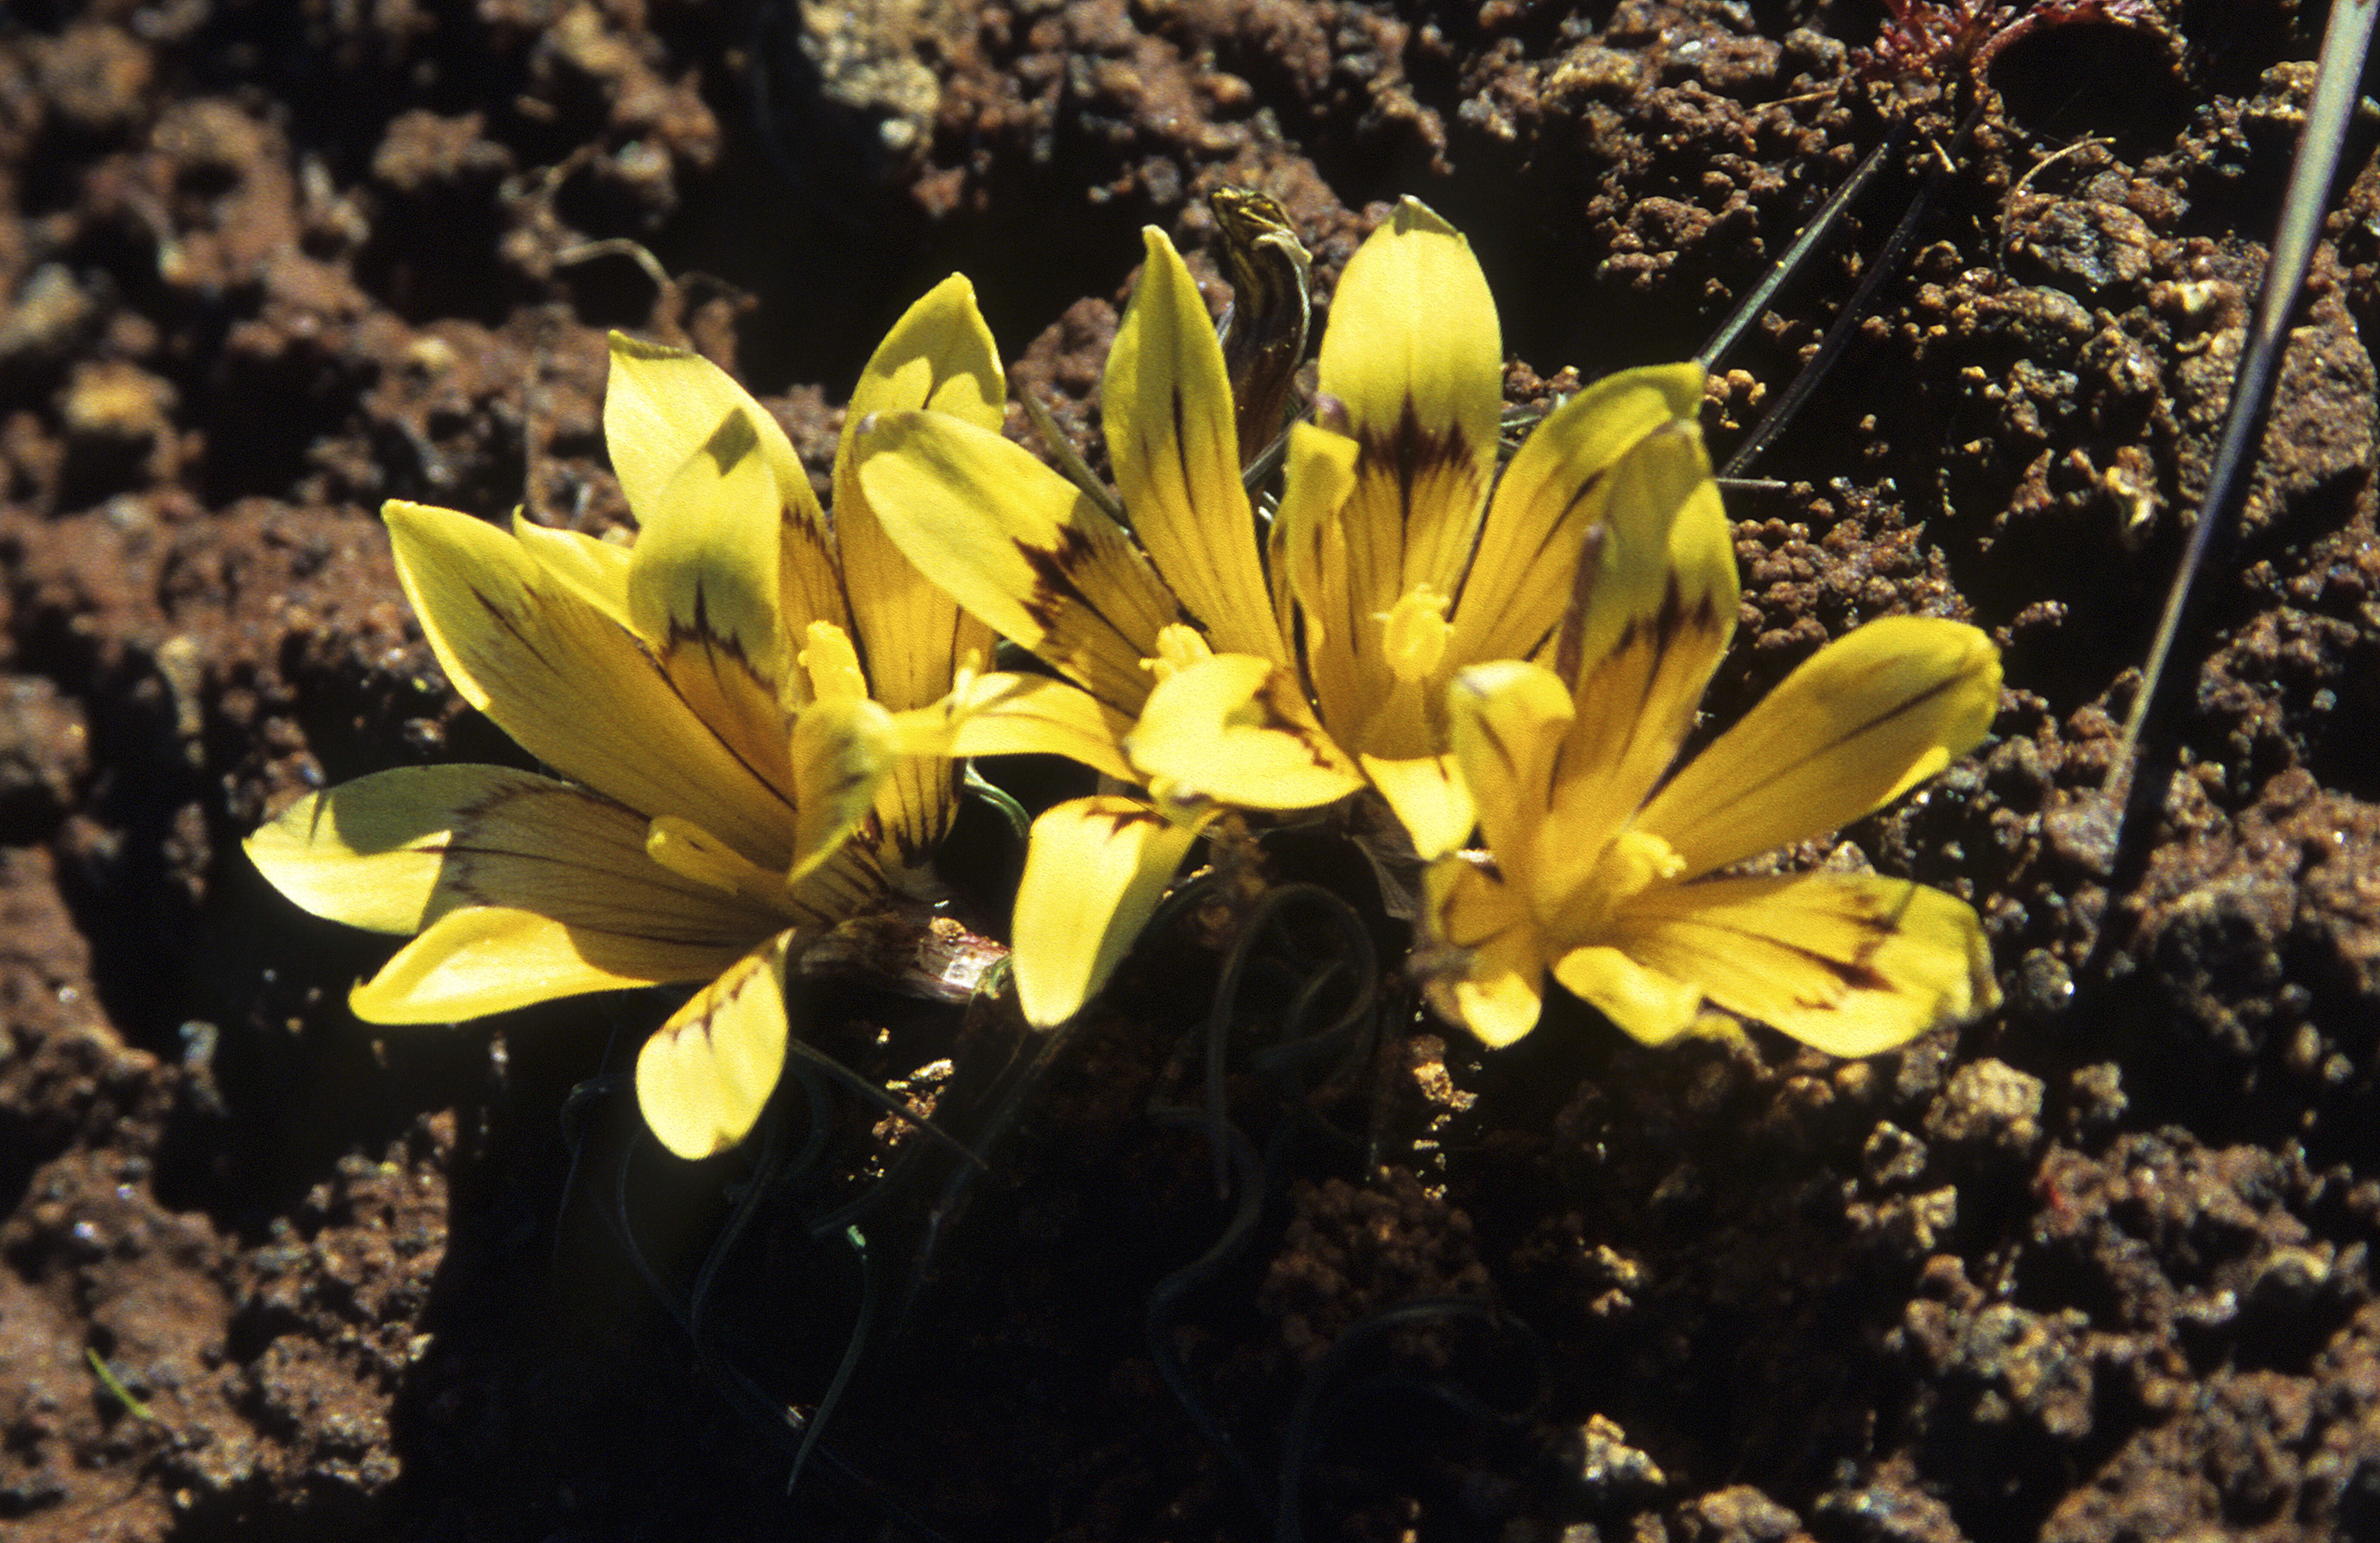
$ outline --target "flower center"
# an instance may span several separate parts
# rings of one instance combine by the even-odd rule
[[[1178,673],[1213,656],[1212,650],[1196,628],[1184,624],[1172,624],[1161,628],[1157,639],[1158,655],[1141,661],[1142,667],[1151,672],[1158,683],[1163,683]]]
[[[1587,879],[1562,905],[1564,934],[1585,940],[1601,935],[1606,920],[1628,900],[1654,884],[1672,880],[1684,869],[1685,861],[1664,838],[1642,831],[1624,828],[1606,847]]]
[[[1424,682],[1433,677],[1442,661],[1451,629],[1445,618],[1451,599],[1423,582],[1400,598],[1390,611],[1378,614],[1384,623],[1383,648],[1391,673],[1400,683]]]

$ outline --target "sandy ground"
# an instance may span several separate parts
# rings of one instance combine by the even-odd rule
[[[2380,1221],[2380,568],[2373,481],[2380,175],[2361,126],[2289,355],[2241,546],[2216,574],[2153,770],[2168,796],[2144,864],[2110,875],[2079,838],[2206,468],[2313,68],[2314,0],[2153,0],[2137,23],[2045,30],[1998,56],[1973,143],[1949,151],[1976,86],[1955,57],[1879,86],[1855,68],[1883,20],[1875,0],[1492,1],[1475,11],[1346,0],[874,0],[847,7],[550,0],[108,0],[0,12],[0,1530],[12,1538],[1251,1538],[1883,1543],[2380,1537],[2380,1319],[2368,1250]],[[936,1168],[897,1125],[833,1095],[830,1157],[747,1194],[741,1159],[682,1172],[640,1147],[613,1082],[656,1002],[577,1002],[447,1032],[370,1032],[343,1005],[387,945],[302,917],[246,867],[238,839],[300,790],[387,765],[517,756],[448,691],[398,594],[375,508],[397,496],[601,530],[626,517],[598,431],[607,326],[702,346],[769,395],[822,483],[843,394],[883,324],[944,272],[970,273],[1017,375],[1097,456],[1095,381],[1146,222],[1203,255],[1214,187],[1259,186],[1290,208],[1328,286],[1390,198],[1420,195],[1468,231],[1501,302],[1514,396],[1689,352],[1893,121],[1911,147],[1860,210],[1852,247],[1872,253],[1934,165],[1942,195],[1840,370],[1735,499],[1746,622],[1706,707],[1723,724],[1828,636],[1899,609],[1966,616],[2002,641],[2009,688],[1992,742],[1919,799],[1794,856],[1910,874],[1970,896],[1989,922],[2007,1008],[1869,1063],[1838,1064],[1770,1035],[1646,1053],[1574,1006],[1492,1057],[1410,1016],[1392,976],[1356,1053],[1283,1095],[1253,1028],[1235,1038],[1230,1107],[1264,1204],[1220,1207],[1191,1105],[1228,917],[1195,910],[1160,935],[990,1130],[1014,1044],[996,1018],[825,983],[808,1004],[821,1042],[993,1146],[989,1173]],[[1715,391],[1706,427],[1723,455],[1850,296],[1858,259],[1837,252],[1789,290]],[[1279,839],[1263,875],[1342,894],[1393,963],[1402,936],[1343,840]],[[866,1359],[790,1500],[790,1430],[820,1400],[866,1310]],[[1353,945],[1305,899],[1254,950],[1293,974]],[[951,860],[993,930],[1003,847],[986,821]]]

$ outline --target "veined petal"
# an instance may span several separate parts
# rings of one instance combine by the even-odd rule
[[[782,580],[774,490],[750,415],[734,408],[662,491],[631,554],[626,593],[633,625],[697,715],[717,729],[745,762],[780,789],[791,786],[784,753],[788,705],[804,698],[790,683],[789,636],[779,600]]]
[[[1458,766],[1457,758],[1452,754],[1400,759],[1366,755],[1357,758],[1365,772],[1399,819],[1417,854],[1427,860],[1450,853],[1463,844],[1478,821],[1478,810]]]
[[[1152,226],[1144,228],[1146,262],[1107,359],[1102,394],[1103,424],[1116,482],[1138,541],[1176,597],[1199,623],[1216,652],[1254,655],[1278,664],[1288,660],[1270,609],[1257,545],[1255,521],[1241,479],[1233,401],[1221,346],[1194,279],[1164,233]]]
[[[1557,653],[1576,652],[1575,717],[1555,776],[1554,818],[1567,862],[1549,850],[1546,884],[1557,891],[1584,881],[1621,823],[1641,805],[1675,758],[1735,625],[1739,593],[1730,532],[1697,432],[1690,424],[1661,429],[1641,440],[1615,464],[1593,500],[1602,502],[1602,536],[1591,544],[1592,570],[1580,574],[1585,601]]]
[[[988,662],[993,650],[993,633],[905,558],[882,529],[856,472],[852,451],[856,426],[879,410],[927,409],[948,413],[992,431],[1002,425],[1005,383],[995,344],[965,277],[953,274],[929,291],[896,322],[863,370],[849,402],[833,472],[833,521],[855,635],[875,699],[895,712],[927,707],[949,692],[961,664]],[[877,815],[904,868],[923,866],[946,832],[955,810],[956,767],[931,758],[908,758],[892,767],[878,796]]]
[[[804,877],[784,886],[786,898],[797,932],[825,931],[845,920],[880,908],[894,893],[879,858],[865,839],[853,839],[832,848],[827,857]]]
[[[576,781],[645,815],[680,814],[729,841],[755,861],[782,869],[790,858],[791,810],[783,795],[695,714],[639,642],[547,572],[512,536],[465,515],[429,506],[390,503],[384,511],[401,581],[437,657],[457,691],[530,753]]]
[[[952,418],[922,412],[877,413],[861,430],[853,448],[862,485],[886,532],[902,552],[979,619],[1038,654],[1119,712],[1135,716],[1153,682],[1140,662],[1155,655],[1160,629],[1188,620],[1128,537],[1092,501],[1020,447],[990,431]]]
[[[1197,827],[1172,822],[1142,800],[1103,796],[1061,803],[1035,820],[1014,913],[1014,969],[1021,1004],[1028,1023],[1049,1028],[1067,1021],[1104,986],[1154,912],[1172,875],[1197,838]]]
[[[379,932],[410,935],[419,929],[430,909],[457,814],[531,774],[471,764],[387,771],[299,798],[247,838],[243,847],[268,881],[302,909],[331,920]]]
[[[1244,653],[1216,654],[1172,673],[1154,688],[1123,747],[1143,782],[1163,786],[1166,798],[1194,804],[1209,801],[1245,808],[1293,809],[1320,807],[1357,790],[1365,780],[1351,759],[1317,723],[1293,674],[1264,658]]]
[[[1320,353],[1319,390],[1344,404],[1353,434],[1362,447],[1354,504],[1349,511],[1351,547],[1366,604],[1379,612],[1419,583],[1453,592],[1493,471],[1502,391],[1502,350],[1494,303],[1480,267],[1463,237],[1426,206],[1408,197],[1349,261],[1337,289]]]
[[[1571,602],[1586,534],[1604,515],[1603,487],[1619,461],[1653,431],[1694,423],[1702,398],[1703,368],[1690,363],[1630,370],[1599,382],[1549,415],[1529,436],[1500,478],[1488,507],[1478,546],[1452,611],[1449,660],[1453,665],[1508,658],[1552,663],[1553,646]]]
[[[793,884],[808,875],[851,835],[868,813],[892,760],[892,720],[883,706],[865,698],[822,697],[800,711],[791,735],[791,758],[797,808],[794,853],[785,881]]]
[[[657,1138],[673,1154],[690,1160],[731,1148],[747,1134],[774,1088],[783,1066],[788,1033],[783,976],[789,935],[781,934],[736,960],[679,1009],[644,1045],[638,1059],[636,1081],[639,1108]]]
[[[1442,1018],[1460,1024],[1490,1047],[1506,1046],[1528,1033],[1540,1018],[1546,962],[1541,940],[1524,897],[1469,853],[1438,858],[1425,872],[1425,902],[1430,962],[1425,966],[1425,993]]]
[[[594,991],[707,978],[734,960],[747,944],[718,946],[574,926],[535,912],[505,906],[471,905],[445,913],[395,954],[371,979],[353,989],[349,1008],[365,1022],[393,1025],[443,1024]]]
[[[1554,674],[1536,664],[1508,661],[1473,666],[1457,674],[1448,700],[1454,754],[1475,806],[1488,851],[1495,857],[1508,880],[1538,906],[1558,898],[1538,889],[1538,881],[1548,865],[1540,848],[1568,849],[1580,837],[1552,820],[1552,778],[1575,713],[1569,692]]]
[[[551,576],[625,630],[634,630],[627,597],[628,573],[632,559],[630,547],[591,538],[578,532],[545,527],[516,514],[512,522],[512,532],[522,546]]]
[[[798,636],[810,621],[845,622],[832,539],[807,474],[783,429],[734,378],[698,354],[639,341],[615,332],[611,334],[611,369],[603,413],[607,448],[627,500],[643,530],[650,531],[662,509],[661,495],[690,457],[709,440],[730,412],[740,409],[748,416],[777,491],[781,563],[781,601],[788,635]]]
[[[1067,757],[1123,783],[1139,780],[1121,746],[1132,723],[1071,682],[1046,676],[1001,673],[973,678],[933,707],[895,715],[896,747],[907,754],[960,757],[1019,754],[1050,754]]]
[[[1891,1049],[1936,1027],[1987,1011],[1998,1002],[1985,937],[1973,909],[1950,894],[1907,881],[1875,876],[1821,873],[1656,886],[1634,898],[1613,918],[1615,945],[1648,966],[1696,984],[1711,1002],[1763,1022],[1832,1055],[1863,1056]]]
[[[738,947],[781,924],[768,908],[741,904],[701,884],[688,882],[646,858],[644,816],[579,788],[528,772],[490,766],[449,765],[387,770],[300,799],[248,839],[247,849],[267,879],[301,907],[335,921],[380,931],[409,934],[459,906],[493,906],[529,910],[568,925],[700,948]]]
[[[2001,678],[1997,650],[1983,632],[1944,619],[1899,616],[1871,621],[1812,656],[1676,776],[1643,812],[1638,824],[1666,839],[1685,858],[1688,880],[1754,855],[1834,830],[1900,796],[1983,740],[1998,710]]]

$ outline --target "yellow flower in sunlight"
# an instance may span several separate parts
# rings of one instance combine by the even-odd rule
[[[1442,857],[1427,875],[1427,987],[1438,1011],[1495,1046],[1516,1040],[1536,1024],[1547,972],[1639,1040],[1658,1044],[1693,1027],[1708,1002],[1840,1056],[1869,1055],[1997,1003],[1986,942],[1974,911],[1955,897],[1905,880],[1829,872],[1714,878],[1748,858],[1828,832],[1900,796],[1983,739],[1997,711],[2001,675],[1995,648],[1977,629],[1947,620],[1900,616],[1871,622],[1824,649],[1664,784],[1734,626],[1739,592],[1730,532],[1694,425],[1683,418],[1641,439],[1613,468],[1601,492],[1602,524],[1578,574],[1580,598],[1549,662],[1496,662],[1462,670],[1449,695],[1456,759],[1476,800],[1487,850]]]
[[[1457,847],[1476,820],[1452,761],[1444,701],[1454,671],[1479,661],[1540,656],[1558,632],[1603,474],[1635,438],[1699,403],[1701,372],[1692,365],[1620,375],[1552,415],[1496,479],[1503,356],[1493,298],[1464,239],[1427,208],[1408,199],[1346,265],[1319,357],[1320,421],[1292,430],[1281,503],[1265,540],[1243,486],[1231,390],[1220,345],[1188,269],[1161,232],[1146,232],[1148,259],[1106,366],[1102,397],[1108,449],[1131,531],[1026,452],[986,430],[917,412],[880,412],[859,433],[860,476],[900,548],[976,615],[1037,653],[1064,678],[983,676],[950,704],[953,754],[1040,751],[1069,755],[1150,797],[1106,796],[1059,805],[1037,820],[1014,924],[1016,980],[1028,1019],[1048,1026],[1072,1015],[1120,961],[1205,821],[1221,808],[1287,811],[1327,804],[1370,783],[1387,798],[1424,858]]]
[[[851,472],[848,440],[838,454],[832,529],[782,427],[725,373],[698,356],[613,336],[604,423],[611,456],[640,530],[629,548],[515,519],[509,531],[454,511],[394,502],[384,511],[401,580],[455,688],[562,779],[486,765],[391,770],[302,798],[249,838],[247,850],[268,879],[306,910],[349,925],[417,937],[350,996],[357,1015],[379,1024],[443,1023],[584,992],[675,982],[707,982],[644,1046],[636,1069],[640,1108],[662,1144],[686,1158],[723,1150],[746,1135],[777,1081],[785,1052],[784,967],[803,941],[917,889],[955,808],[954,763],[902,758],[892,713],[938,701],[991,638],[892,548]],[[850,418],[927,406],[987,427],[1001,421],[1004,386],[996,351],[964,279],[952,278],[921,300],[887,335],[855,391]]]

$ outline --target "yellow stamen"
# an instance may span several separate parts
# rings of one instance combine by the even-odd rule
[[[1179,672],[1211,657],[1213,650],[1195,627],[1178,623],[1166,626],[1158,633],[1158,657],[1142,660],[1142,666],[1151,672],[1160,684]]]
[[[867,698],[868,685],[855,649],[844,629],[830,622],[812,621],[807,628],[808,646],[798,657],[808,675],[816,699]]]
[[[1663,837],[1629,828],[1620,832],[1606,847],[1586,882],[1563,903],[1562,931],[1581,940],[1597,936],[1604,919],[1621,907],[1627,900],[1657,883],[1672,880],[1685,870],[1685,861]]]
[[[1384,623],[1383,648],[1391,672],[1401,683],[1425,682],[1434,676],[1444,656],[1451,629],[1446,618],[1451,600],[1425,582],[1402,596],[1390,611],[1377,614]]]

